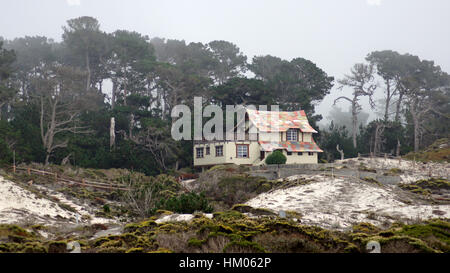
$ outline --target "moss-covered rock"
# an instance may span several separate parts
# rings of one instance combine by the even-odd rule
[[[365,177],[361,179],[372,184],[373,184],[380,186],[384,186],[381,183],[374,178],[372,177]]]
[[[378,233],[380,230],[381,229],[372,224],[367,222],[362,222],[352,227],[353,233],[358,233],[373,234]]]
[[[29,242],[24,245],[22,252],[27,253],[47,253],[47,249],[41,244],[43,243],[37,242]]]

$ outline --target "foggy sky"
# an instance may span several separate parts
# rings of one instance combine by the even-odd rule
[[[248,57],[249,62],[254,55],[273,55],[289,60],[296,57],[302,57],[315,63],[329,75],[338,79],[348,72],[354,63],[364,61],[365,56],[371,51],[389,49],[404,53],[416,54],[422,59],[434,60],[445,72],[450,72],[450,0],[299,0],[295,1],[231,0],[187,0],[183,1],[121,0],[0,0],[0,35],[7,39],[18,37],[40,35],[61,41],[62,27],[68,19],[83,16],[92,16],[99,20],[102,30],[112,32],[118,29],[134,30],[150,37],[159,37],[205,43],[215,40],[225,40],[235,43]],[[334,99],[339,95],[350,91],[337,91],[336,84],[331,93],[324,100],[316,110],[326,118]],[[347,110],[348,106],[342,103],[341,107]],[[383,93],[378,89],[380,98]]]

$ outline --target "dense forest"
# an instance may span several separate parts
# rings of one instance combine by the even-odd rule
[[[341,126],[332,122],[329,128],[320,130],[316,140],[324,151],[320,159],[329,161],[340,156],[336,146],[344,150],[346,158],[362,153],[386,153],[397,155],[419,150],[439,138],[448,137],[450,125],[450,76],[432,61],[421,59],[417,56],[386,50],[370,52],[365,59],[353,66],[345,77],[336,80],[309,60],[299,57],[288,61],[275,56],[256,56],[250,61],[235,44],[225,41],[213,41],[206,44],[159,38],[150,38],[137,32],[121,30],[110,33],[103,32],[98,21],[90,16],[68,20],[63,29],[62,42],[56,42],[50,38],[38,36],[16,38],[12,40],[0,39],[0,163],[4,165],[15,162],[69,163],[77,166],[95,168],[125,168],[142,171],[150,176],[192,166],[192,141],[173,141],[170,132],[172,121],[170,114],[173,107],[178,104],[192,105],[194,96],[203,96],[203,103],[223,106],[231,104],[279,105],[282,110],[305,110],[313,127],[323,118],[315,112],[315,107],[335,86],[342,90],[352,90],[351,96],[343,95],[335,99],[336,106],[347,100],[351,106],[351,126]],[[382,117],[364,125],[357,121],[363,111],[361,99],[368,99],[372,108],[384,109]],[[116,138],[110,139],[110,118],[115,117]],[[374,95],[384,95],[383,101],[374,101]]]

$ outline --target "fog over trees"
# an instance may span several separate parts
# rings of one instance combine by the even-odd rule
[[[85,16],[68,20],[63,29],[62,42],[55,42],[54,37],[28,36],[8,40],[0,39],[0,163],[11,164],[14,150],[17,162],[60,163],[65,157],[73,165],[85,167],[108,168],[116,167],[134,169],[154,174],[192,165],[192,143],[188,141],[175,141],[170,137],[171,111],[176,104],[193,105],[193,96],[202,96],[205,103],[223,106],[230,104],[279,105],[283,111],[305,110],[313,127],[323,118],[314,110],[335,85],[351,88],[354,94],[337,98],[329,114],[332,123],[326,128],[321,129],[316,140],[324,152],[322,158],[328,160],[341,157],[335,148],[338,143],[348,157],[361,153],[395,153],[399,143],[401,154],[424,147],[439,138],[448,137],[450,125],[450,76],[431,60],[425,60],[407,53],[402,54],[391,50],[367,52],[367,58],[352,67],[344,78],[338,79],[326,73],[314,63],[300,56],[287,60],[272,55],[256,56],[250,59],[240,50],[238,45],[222,40],[201,43],[147,36],[134,31],[118,30],[109,33],[102,30],[101,23],[94,18]],[[368,115],[376,109],[362,109],[359,99],[370,99],[372,106],[382,110],[382,117],[367,123]],[[116,139],[110,148],[110,120],[114,116]],[[105,83],[112,83],[112,93],[104,91]],[[374,93],[385,99],[373,102]],[[349,106],[342,101],[350,101],[350,112],[342,112]]]

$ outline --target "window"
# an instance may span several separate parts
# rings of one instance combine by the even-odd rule
[[[199,148],[196,148],[196,157],[199,158],[203,158],[204,156],[203,151],[203,147]]]
[[[216,157],[220,157],[223,156],[223,146],[216,146],[215,149]]]
[[[304,154],[302,152],[298,152],[298,156],[302,156]]]
[[[292,155],[292,152],[289,152],[288,150],[287,155]]]
[[[287,136],[287,141],[298,141],[298,130],[296,129],[288,129],[287,131],[286,138]]]
[[[247,158],[249,157],[248,152],[248,147],[249,149],[248,145],[237,145],[236,150],[237,148],[237,157],[240,158]]]
[[[313,156],[315,154],[312,152],[308,152],[309,157],[310,156]]]
[[[210,148],[208,145],[206,148],[206,155],[210,155]]]

